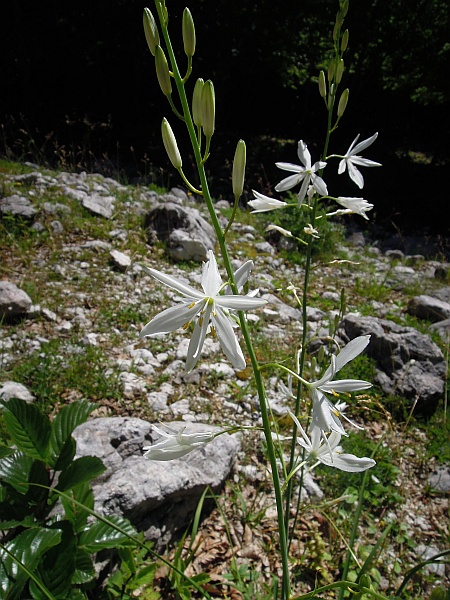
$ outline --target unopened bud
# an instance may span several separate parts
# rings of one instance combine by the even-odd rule
[[[337,65],[336,74],[336,83],[339,84],[342,78],[342,77],[344,70],[344,60],[342,59],[340,59]]]
[[[202,91],[201,100],[202,121],[202,125],[204,133],[207,138],[211,138],[214,132],[215,126],[215,96],[213,84],[211,80],[207,80],[204,84]]]
[[[155,49],[155,61],[157,77],[162,91],[164,95],[169,96],[172,91],[169,68],[164,52],[159,44]]]
[[[159,34],[155,20],[151,12],[148,8],[144,8],[143,17],[143,21],[144,31],[147,43],[149,48],[152,55],[155,56],[155,48],[159,45],[160,41]]]
[[[233,164],[232,179],[232,183],[233,193],[235,197],[240,197],[242,194],[244,185],[244,181],[246,162],[246,145],[243,140],[239,140],[236,149]]]
[[[329,64],[328,69],[328,81],[332,81],[334,77],[336,65],[336,63],[334,59],[332,59]]]
[[[341,52],[343,53],[347,49],[349,38],[349,31],[350,30],[346,29],[343,34],[341,40]]]
[[[347,105],[349,94],[349,90],[347,87],[342,93],[339,102],[338,106],[337,113],[338,118],[341,118],[344,113],[345,110]]]
[[[322,98],[326,98],[326,84],[325,75],[324,71],[320,71],[318,80],[319,92]]]
[[[344,19],[347,14],[349,6],[349,0],[344,0],[340,5],[340,11],[342,15],[342,19],[343,17]]]
[[[204,80],[200,77],[196,82],[193,93],[192,106],[192,114],[194,123],[197,127],[202,125],[202,114],[201,103],[202,93],[204,85]]]
[[[359,582],[360,587],[362,588],[366,588],[371,589],[371,579],[369,575],[365,574],[361,575]]]
[[[181,157],[174,134],[170,125],[166,118],[163,118],[161,129],[162,133],[162,137],[165,149],[170,160],[173,165],[177,170],[181,169],[182,165],[182,161]]]
[[[317,362],[320,366],[323,362],[325,357],[325,350],[323,345],[321,345],[318,352],[317,357]]]
[[[185,8],[183,13],[182,26],[182,34],[184,46],[184,51],[188,57],[192,57],[195,53],[196,39],[195,29],[193,20],[192,15],[189,9]]]

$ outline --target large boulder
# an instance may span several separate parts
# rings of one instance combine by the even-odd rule
[[[197,209],[189,207],[184,207],[174,202],[169,201],[155,207],[148,212],[145,218],[145,226],[150,244],[155,241],[155,237],[160,241],[166,244],[168,254],[175,260],[191,260],[199,262],[207,260],[207,252],[214,249],[215,243],[215,234],[213,228],[201,215]]]
[[[392,396],[398,395],[408,399],[417,404],[417,410],[424,413],[432,413],[435,409],[439,400],[443,397],[446,372],[446,361],[440,349],[431,339],[428,335],[422,334],[412,327],[401,326],[389,320],[372,317],[362,317],[354,315],[347,315],[341,323],[339,333],[344,340],[348,341],[358,336],[370,334],[371,338],[365,353],[376,360],[378,370],[375,381],[387,395]]]
[[[185,531],[194,513],[201,495],[207,486],[216,492],[220,490],[233,467],[240,444],[237,435],[223,434],[179,459],[163,462],[149,461],[142,456],[142,448],[153,442],[159,437],[149,422],[136,418],[110,417],[91,420],[79,426],[74,433],[77,444],[77,456],[93,455],[101,458],[106,467],[106,472],[93,482],[95,509],[103,515],[124,515],[141,531],[145,532],[147,538],[153,540],[157,551],[163,551],[168,543],[177,533]],[[176,421],[168,424],[173,431],[185,426],[187,433],[198,431],[208,431],[218,429],[209,425]]]

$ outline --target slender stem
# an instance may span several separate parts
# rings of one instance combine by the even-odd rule
[[[278,518],[280,550],[283,574],[282,581],[281,600],[287,600],[290,596],[290,582],[287,531],[284,526],[284,512],[282,488],[279,476],[275,450],[271,432],[270,420],[266,402],[266,395],[264,385],[255,351],[252,343],[244,313],[239,310],[239,316],[242,332],[253,369],[262,418],[276,501]],[[179,94],[185,120],[194,153],[203,194],[217,238],[224,264],[234,294],[238,293],[234,277],[234,273],[223,233],[214,208],[207,181],[204,165],[200,150],[185,91],[164,19],[160,0],[155,0],[156,7],[162,30],[177,89]],[[209,152],[209,144],[207,139],[207,147],[205,155]]]

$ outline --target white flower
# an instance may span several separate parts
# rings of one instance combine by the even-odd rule
[[[345,416],[342,409],[332,403],[324,394],[329,393],[349,392],[358,391],[370,388],[372,384],[366,381],[362,380],[347,379],[339,380],[334,379],[335,374],[364,350],[370,341],[370,335],[360,336],[350,341],[337,356],[332,356],[331,360],[331,364],[327,369],[322,377],[318,381],[308,384],[313,391],[313,410],[312,425],[318,427],[324,432],[334,431],[342,435],[346,434],[338,417],[341,416],[357,428],[362,429]]]
[[[318,232],[319,231],[310,224],[307,225],[309,226],[305,226],[304,229],[305,234],[310,235],[314,238],[320,239]]]
[[[361,190],[364,185],[364,180],[362,175],[356,165],[360,166],[371,167],[381,166],[381,164],[362,157],[356,154],[370,146],[376,139],[379,133],[375,133],[373,136],[361,142],[355,146],[360,134],[358,134],[343,157],[339,164],[338,173],[341,174],[348,168],[349,176]]]
[[[229,311],[243,311],[250,310],[263,306],[267,301],[249,296],[220,294],[225,286],[221,278],[213,252],[208,251],[208,261],[204,263],[201,284],[204,291],[199,291],[187,284],[151,268],[143,267],[145,271],[160,282],[181,293],[184,297],[181,303],[165,310],[152,319],[141,331],[139,335],[141,338],[152,334],[172,332],[181,327],[186,328],[191,322],[195,322],[194,331],[188,347],[186,366],[186,372],[190,372],[196,365],[209,327],[211,322],[211,330],[216,333],[220,344],[225,354],[235,368],[241,370],[245,368],[246,364],[243,354],[233,329],[233,323]]]
[[[354,455],[342,453],[342,449],[339,445],[341,437],[341,433],[333,431],[326,438],[320,428],[314,426],[310,430],[310,439],[293,413],[290,413],[301,435],[296,441],[304,448],[308,454],[308,460],[313,463],[313,466],[319,462],[339,469],[348,472],[362,472],[372,467],[376,464],[374,460],[367,457],[359,458]]]
[[[174,433],[169,434],[159,429],[154,424],[153,427],[164,439],[150,446],[144,447],[145,454],[143,456],[149,460],[163,461],[167,461],[179,458],[191,452],[196,448],[204,445],[212,440],[219,434],[215,432],[184,433],[185,427]]]
[[[276,231],[280,233],[282,235],[286,237],[293,237],[293,234],[289,231],[281,227],[274,224],[271,224],[266,227],[266,232],[271,231]]]
[[[252,213],[256,213],[265,212],[273,210],[287,206],[287,203],[264,195],[254,190],[252,190],[255,197],[254,199],[248,202],[248,205],[252,207],[253,209]]]
[[[298,143],[298,155],[301,162],[304,166],[295,165],[295,164],[282,162],[276,163],[277,168],[295,173],[284,179],[275,186],[275,190],[279,192],[291,189],[301,182],[302,182],[301,188],[298,195],[298,205],[301,206],[306,195],[310,184],[319,195],[324,196],[328,194],[327,187],[323,179],[316,173],[325,167],[327,163],[322,161],[318,161],[313,165],[311,165],[311,156],[306,144],[301,139]]]
[[[334,198],[340,205],[345,207],[344,211],[343,209],[330,213],[328,213],[327,216],[331,216],[343,214],[358,214],[367,220],[368,220],[368,215],[367,217],[366,212],[372,210],[374,205],[362,198],[356,197],[337,197],[339,198]]]

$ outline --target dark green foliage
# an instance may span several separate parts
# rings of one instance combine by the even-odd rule
[[[71,598],[87,598],[85,585],[91,585],[96,576],[91,555],[101,550],[135,545],[133,528],[127,520],[119,516],[88,522],[88,517],[94,506],[94,499],[89,482],[106,470],[100,458],[89,456],[74,459],[76,446],[72,435],[74,428],[85,421],[96,405],[82,400],[65,406],[51,422],[36,406],[17,399],[2,402],[2,415],[7,433],[15,448],[2,447],[0,457],[0,596],[6,600],[18,600],[31,597],[35,600]],[[60,498],[63,510],[52,513]]]

